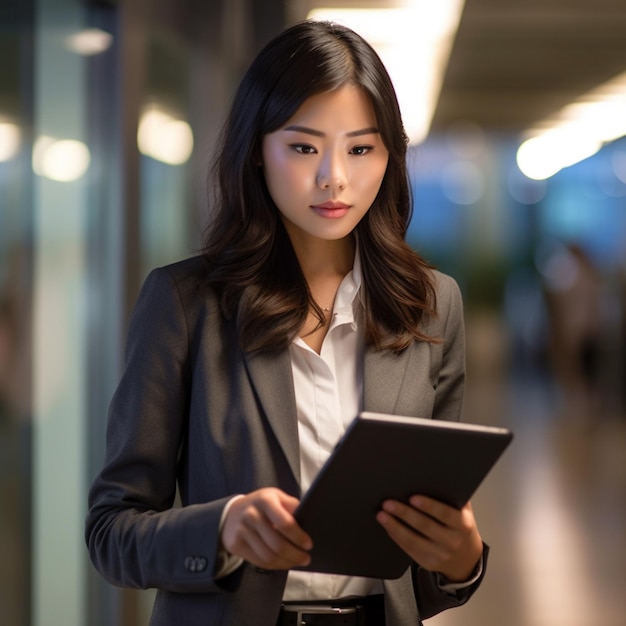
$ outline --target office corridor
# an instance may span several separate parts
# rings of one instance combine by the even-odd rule
[[[429,626],[620,626],[626,625],[626,417],[609,409],[590,415],[578,414],[559,397],[553,382],[544,375],[529,376],[523,381],[506,374],[499,355],[489,358],[488,344],[498,346],[482,332],[475,338],[470,325],[468,339],[469,376],[466,408],[467,420],[508,426],[515,431],[515,440],[475,496],[474,506],[483,537],[492,547],[488,576],[483,586],[468,605],[429,620]],[[483,345],[481,354],[472,353],[472,344]]]

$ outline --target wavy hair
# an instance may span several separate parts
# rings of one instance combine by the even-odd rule
[[[355,229],[358,237],[363,277],[361,316],[367,345],[400,352],[415,340],[434,341],[420,330],[424,316],[436,313],[435,293],[430,265],[404,242],[412,208],[406,166],[407,139],[392,83],[382,62],[371,46],[351,29],[329,22],[305,21],[284,30],[260,52],[243,77],[222,130],[212,170],[213,215],[203,242],[209,269],[208,283],[216,290],[224,316],[236,320],[240,344],[244,350],[278,351],[286,348],[300,330],[311,309],[322,323],[322,312],[312,298],[278,210],[267,189],[261,165],[261,145],[264,136],[282,127],[309,97],[350,84],[360,86],[372,102],[381,137],[389,153],[387,169],[375,201]]]

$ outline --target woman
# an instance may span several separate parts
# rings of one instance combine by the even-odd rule
[[[223,131],[215,167],[215,211],[203,255],[152,272],[142,290],[130,326],[125,371],[110,408],[105,466],[92,487],[86,534],[92,560],[103,576],[116,585],[158,588],[151,624],[265,625],[296,623],[292,602],[347,606],[340,618],[330,610],[308,623],[308,610],[296,617],[303,623],[331,624],[335,618],[368,624],[408,625],[466,601],[483,578],[486,554],[469,504],[460,511],[417,494],[407,503],[386,501],[376,520],[415,562],[399,580],[383,581],[293,570],[308,563],[311,540],[292,517],[299,499],[353,417],[361,410],[457,420],[461,410],[464,373],[462,304],[455,281],[433,270],[403,241],[411,210],[404,155],[407,143],[391,81],[372,47],[350,30],[330,23],[306,22],[287,29],[263,49],[242,80]],[[173,506],[178,485],[182,506]]]

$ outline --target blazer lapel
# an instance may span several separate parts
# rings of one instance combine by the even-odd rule
[[[387,351],[378,351],[367,347],[364,356],[364,410],[368,411],[411,416],[417,416],[429,407],[428,400],[434,392],[428,381],[428,372],[421,372],[420,367],[428,369],[429,355],[422,352],[428,349],[428,344],[423,342],[414,344],[399,354]],[[245,353],[245,360],[250,379],[273,431],[284,453],[296,481],[300,485],[300,458],[296,404],[289,352],[285,350],[276,356],[259,353]]]
[[[429,382],[428,367],[429,355],[423,351],[428,351],[428,343],[416,342],[400,353],[388,351],[377,351],[372,348],[366,348],[364,359],[364,410],[368,411],[410,416],[416,416],[431,405],[427,403],[434,392]],[[420,370],[426,367],[426,371]]]
[[[291,470],[298,484],[300,484],[300,459],[296,405],[291,364],[288,351],[284,351],[277,355],[270,355],[258,353],[245,353],[245,359],[250,379],[273,431],[286,457]]]

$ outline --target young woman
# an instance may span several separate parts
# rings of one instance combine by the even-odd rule
[[[117,585],[158,588],[151,624],[266,626],[296,623],[291,603],[312,603],[323,614],[297,616],[301,623],[414,625],[442,610],[466,602],[483,577],[487,556],[469,503],[461,512],[416,493],[408,502],[386,501],[376,519],[414,563],[400,579],[385,581],[306,572],[292,569],[308,563],[311,540],[292,516],[300,498],[348,425],[360,409],[457,421],[461,411],[464,375],[462,302],[455,281],[433,270],[403,241],[411,211],[405,162],[406,140],[394,91],[383,65],[371,47],[352,31],[330,23],[306,22],[287,29],[262,50],[242,81],[223,131],[215,169],[214,212],[203,255],[152,272],[143,287],[129,329],[126,367],[110,408],[105,466],[91,488],[86,534],[92,561],[106,579]],[[344,606],[342,614],[318,606]],[[178,487],[182,506],[173,505]]]

